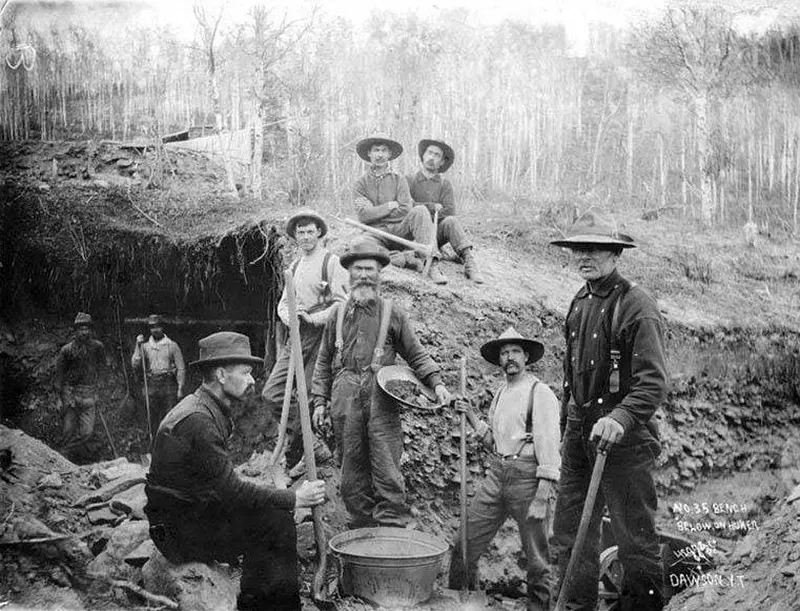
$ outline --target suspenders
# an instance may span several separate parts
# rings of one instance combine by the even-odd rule
[[[387,337],[390,323],[392,310],[392,302],[387,299],[381,298],[381,317],[379,330],[370,365],[371,369],[376,372],[381,368],[380,361],[383,355],[385,342]],[[342,359],[343,341],[343,327],[345,311],[347,303],[346,301],[340,304],[337,312],[335,348],[334,360],[341,363]]]
[[[540,380],[536,380],[533,384],[529,396],[528,406],[526,415],[525,434],[523,438],[522,444],[519,450],[516,454],[501,457],[504,459],[509,459],[518,458],[526,445],[533,443],[533,418],[535,402],[535,392]],[[493,407],[495,407],[499,401],[500,394],[498,394],[493,401]]]

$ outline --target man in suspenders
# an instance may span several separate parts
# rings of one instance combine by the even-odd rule
[[[300,257],[289,266],[294,276],[302,352],[307,388],[310,388],[315,363],[323,330],[335,303],[344,299],[346,295],[347,273],[340,267],[338,256],[327,250],[320,241],[329,231],[325,220],[317,213],[306,208],[294,213],[286,223],[286,233],[296,241],[301,251]],[[272,413],[276,420],[280,419],[291,351],[289,347],[287,333],[287,343],[280,352],[262,392],[265,409]],[[298,409],[290,409],[287,425],[287,464],[290,468],[302,458],[302,439]],[[287,294],[284,288],[277,310],[278,316],[284,325],[289,326]]]
[[[408,526],[411,521],[404,480],[400,467],[403,443],[399,406],[382,392],[376,383],[376,372],[383,366],[395,364],[396,354],[400,354],[422,382],[433,388],[439,401],[448,404],[450,395],[441,381],[439,367],[421,346],[405,313],[398,307],[380,296],[380,270],[390,262],[386,250],[371,239],[360,239],[341,258],[341,265],[349,270],[350,294],[348,300],[337,305],[325,328],[313,377],[314,423],[318,428],[330,415],[338,447],[343,449],[340,492],[350,516],[349,528],[377,526]]]
[[[553,245],[569,248],[575,268],[586,283],[574,297],[565,324],[564,394],[562,400],[562,471],[557,500],[552,544],[559,564],[561,582],[575,539],[598,448],[607,450],[607,459],[587,536],[566,607],[571,610],[594,611],[597,602],[599,563],[598,540],[603,509],[607,504],[624,574],[620,600],[621,611],[657,611],[663,609],[663,572],[654,518],[658,501],[652,473],[661,446],[653,417],[665,397],[667,388],[662,320],[656,302],[649,294],[622,277],[616,268],[622,249],[635,247],[632,237],[619,233],[613,224],[592,210],[576,220],[564,239],[553,241]]]
[[[496,393],[489,412],[488,422],[481,421],[465,401],[456,404],[467,412],[467,417],[477,436],[493,453],[487,475],[469,508],[467,520],[468,549],[467,560],[467,586],[474,590],[477,580],[476,569],[479,558],[489,545],[498,530],[510,515],[516,520],[527,561],[527,575],[528,611],[547,611],[550,607],[550,557],[548,538],[552,525],[552,510],[561,463],[559,452],[559,403],[553,391],[525,368],[542,358],[544,347],[539,341],[523,338],[512,326],[494,340],[485,343],[481,348],[481,355],[489,362],[500,367],[505,375],[505,382]],[[449,588],[458,590],[463,587],[464,570],[462,557],[461,536],[458,532],[450,565]]]

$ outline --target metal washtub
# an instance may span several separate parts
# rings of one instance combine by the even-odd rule
[[[448,549],[448,545],[434,536],[419,531],[397,528],[379,527],[352,530],[334,536],[328,543],[332,551],[339,559],[342,565],[341,589],[344,593],[359,596],[381,606],[392,608],[411,607],[430,598],[442,558]]]

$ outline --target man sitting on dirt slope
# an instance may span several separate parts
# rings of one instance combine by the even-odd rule
[[[437,228],[437,243],[439,248],[449,243],[463,262],[465,276],[480,285],[484,280],[478,269],[473,246],[457,218],[452,183],[442,176],[450,167],[454,161],[454,150],[443,141],[424,139],[418,143],[418,154],[422,165],[416,173],[407,176],[410,194],[415,204],[424,206],[429,210],[432,220],[436,211],[439,212]]]
[[[63,439],[64,455],[74,462],[84,462],[93,460],[99,450],[99,443],[94,434],[95,423],[97,414],[98,387],[101,371],[109,372],[110,364],[102,342],[92,337],[92,317],[87,313],[79,312],[74,321],[74,340],[62,347],[57,358],[55,383],[59,398],[55,408],[63,413]]]
[[[653,417],[666,395],[666,374],[663,335],[663,323],[655,300],[641,288],[622,277],[615,267],[623,249],[635,247],[632,238],[619,232],[614,225],[592,210],[576,220],[565,238],[550,243],[570,249],[574,266],[586,283],[572,300],[565,324],[564,390],[561,415],[562,443],[562,469],[555,514],[553,546],[558,558],[561,583],[572,551],[597,452],[606,450],[608,457],[589,528],[567,603],[570,609],[594,611],[598,594],[599,555],[598,542],[603,507],[607,504],[624,574],[619,605],[622,611],[656,611],[663,608],[663,572],[654,520],[658,500],[652,473],[661,447]]]
[[[334,303],[345,300],[347,289],[347,273],[340,265],[338,256],[330,252],[322,245],[321,240],[328,232],[327,222],[313,210],[303,209],[294,213],[286,223],[286,233],[296,241],[301,251],[300,256],[290,266],[294,279],[302,352],[307,388],[310,388],[315,364],[324,327],[331,313]],[[283,346],[271,373],[262,390],[262,397],[265,407],[276,419],[280,419],[283,398],[287,379],[291,352],[286,333],[287,344]],[[303,450],[298,409],[290,409],[287,427],[288,450],[286,455],[287,465],[291,467],[301,459]],[[278,315],[283,325],[290,326],[287,296],[285,286],[277,308]]]
[[[150,337],[146,342],[144,335],[139,334],[136,339],[136,347],[131,359],[131,364],[135,375],[142,375],[142,368],[146,370],[147,391],[149,406],[149,424],[153,439],[155,439],[159,423],[170,409],[183,397],[185,382],[185,365],[182,352],[178,344],[165,335],[163,328],[163,318],[157,314],[151,314],[148,318]]]
[[[539,341],[523,338],[513,327],[481,346],[481,354],[489,362],[502,368],[506,382],[496,393],[489,412],[488,423],[479,420],[466,401],[457,401],[457,407],[466,410],[468,420],[483,443],[494,452],[487,475],[469,508],[467,520],[467,586],[475,589],[477,562],[509,515],[516,520],[527,561],[527,577],[528,611],[547,611],[550,607],[550,557],[548,537],[552,524],[552,510],[561,463],[559,452],[559,402],[552,390],[525,368],[542,358],[544,347]],[[458,532],[450,565],[449,588],[459,590],[463,587],[464,571],[461,541],[462,533]]]
[[[190,365],[200,368],[203,382],[201,386],[172,409],[159,426],[145,489],[148,501],[145,509],[153,542],[165,557],[173,563],[218,561],[235,562],[243,554],[242,573],[238,609],[263,610],[299,610],[301,605],[299,593],[295,522],[291,511],[296,507],[311,507],[325,501],[324,481],[303,482],[295,492],[255,484],[241,479],[234,471],[226,443],[232,433],[231,404],[253,390],[252,367],[263,361],[251,355],[249,337],[238,333],[219,332],[199,340],[199,359]]]
[[[427,245],[431,244],[435,231],[431,217],[424,207],[414,207],[406,178],[391,170],[390,162],[401,155],[404,149],[398,142],[384,137],[370,137],[360,141],[356,147],[358,155],[370,164],[370,169],[356,182],[354,202],[359,221],[399,237]],[[390,263],[423,272],[424,264],[421,253],[396,252],[391,254]],[[439,252],[434,253],[429,275],[436,284],[447,284],[447,279],[438,266]],[[392,248],[394,243],[389,239],[373,236],[375,240],[387,248]]]
[[[312,390],[315,408],[313,418],[316,428],[322,427],[329,410],[337,445],[343,449],[340,495],[350,515],[349,528],[380,526],[410,526],[411,520],[400,462],[403,449],[403,437],[399,406],[376,387],[376,373],[381,367],[395,363],[396,354],[400,354],[421,380],[434,390],[440,403],[450,402],[450,395],[441,381],[439,367],[421,346],[405,313],[390,301],[380,296],[380,270],[390,262],[387,252],[373,240],[362,237],[341,259],[341,265],[348,269],[350,281],[350,295],[347,301],[337,305],[325,328],[313,378]]]

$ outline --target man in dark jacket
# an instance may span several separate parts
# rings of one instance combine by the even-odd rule
[[[314,423],[321,427],[329,408],[337,445],[343,449],[341,491],[345,506],[351,515],[350,528],[376,526],[408,526],[411,520],[400,462],[403,449],[403,436],[398,405],[381,391],[376,383],[376,373],[383,366],[394,365],[396,354],[400,354],[421,380],[434,390],[440,403],[450,402],[450,395],[442,383],[438,366],[420,344],[406,314],[395,305],[380,296],[380,270],[390,262],[385,250],[372,240],[362,239],[341,257],[341,265],[349,270],[351,292],[347,301],[337,304],[325,327],[313,377]]]
[[[654,415],[666,396],[666,375],[662,319],[654,299],[646,291],[623,278],[615,267],[623,249],[635,247],[632,238],[617,231],[616,227],[591,210],[577,220],[565,238],[551,243],[570,249],[575,268],[586,282],[573,299],[565,325],[566,347],[561,420],[562,440],[562,469],[555,513],[553,547],[557,555],[561,582],[573,547],[597,451],[607,450],[607,460],[583,551],[576,566],[577,572],[568,599],[569,610],[595,610],[598,592],[599,555],[598,542],[603,508],[607,504],[624,574],[620,602],[621,611],[657,611],[663,608],[663,572],[654,520],[657,498],[652,472],[660,447]]]
[[[454,162],[455,154],[452,148],[442,140],[422,139],[418,144],[418,154],[421,164],[420,169],[415,173],[407,176],[410,194],[415,204],[426,206],[433,220],[436,211],[439,212],[437,227],[437,241],[439,248],[449,243],[463,262],[465,276],[478,284],[484,283],[483,278],[478,268],[473,246],[457,217],[453,187],[449,180],[443,176]]]
[[[237,608],[256,610],[300,610],[295,527],[292,511],[295,507],[310,507],[325,502],[323,481],[305,482],[295,492],[249,483],[237,476],[228,454],[227,441],[232,434],[231,403],[253,389],[252,367],[263,361],[252,356],[248,336],[220,331],[199,341],[200,358],[190,365],[200,367],[203,384],[173,408],[161,422],[156,439],[145,490],[148,501],[145,509],[150,525],[151,538],[167,559],[175,563],[217,560],[230,563],[243,554],[241,588]]]
[[[88,313],[78,312],[74,322],[74,340],[62,347],[57,357],[55,382],[59,397],[60,408],[63,413],[63,443],[65,456],[75,462],[85,462],[94,459],[99,449],[99,442],[94,434],[98,405],[98,386],[102,373],[107,373],[111,367],[102,342],[92,337],[92,318]]]

